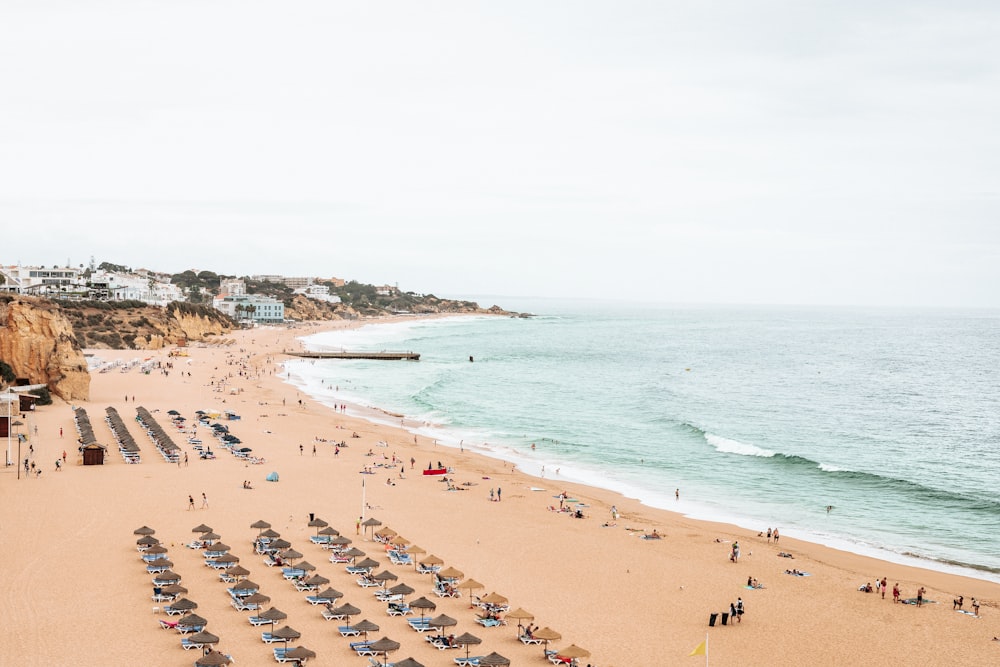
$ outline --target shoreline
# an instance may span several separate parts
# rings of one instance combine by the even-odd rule
[[[193,655],[180,649],[177,634],[159,629],[150,601],[150,580],[136,555],[134,528],[146,524],[156,529],[212,631],[240,665],[274,665],[269,647],[230,604],[224,588],[196,551],[181,547],[201,521],[214,527],[302,636],[301,643],[320,654],[313,664],[361,664],[332,625],[250,550],[253,520],[266,519],[386,635],[404,644],[390,661],[412,656],[427,666],[451,663],[451,654],[437,652],[360,588],[309,539],[308,515],[315,512],[374,556],[373,542],[351,530],[364,497],[371,508],[367,513],[476,580],[534,614],[536,623],[563,634],[551,649],[576,644],[592,651],[592,665],[680,663],[709,634],[712,660],[741,664],[897,664],[918,655],[928,665],[996,660],[1000,587],[991,582],[890,563],[783,536],[778,547],[737,526],[690,519],[598,488],[531,477],[500,460],[433,444],[429,438],[332,411],[286,383],[276,371],[290,340],[303,334],[300,328],[234,332],[231,346],[192,346],[189,358],[177,357],[169,376],[116,372],[92,375],[91,400],[83,403],[101,440],[110,440],[103,409],[117,407],[142,448],[143,463],[126,466],[112,445],[105,466],[83,466],[70,457],[64,470],[54,472],[50,462],[72,443],[72,411],[61,401],[28,416],[35,456],[46,472],[39,478],[17,480],[12,469],[0,471],[0,502],[13,510],[0,517],[0,610],[8,619],[8,653],[24,665],[60,664],[71,653],[79,664],[123,664],[141,653],[161,665],[189,665]],[[243,419],[226,423],[267,463],[252,467],[222,452],[217,459],[178,466],[162,461],[133,420],[134,406],[145,406],[160,420],[173,408],[190,418],[197,409],[237,410]],[[518,643],[513,627],[486,629],[476,626],[467,598],[440,600],[430,594],[430,580],[407,567],[389,569],[459,622],[457,629],[483,638],[482,652],[498,651],[518,665],[546,664],[538,647]],[[900,583],[908,598],[922,585],[935,603],[920,609],[856,591],[857,586],[878,576]],[[748,608],[740,627],[707,627],[708,614],[725,610],[740,595]],[[563,489],[586,505],[583,521],[547,509]],[[454,468],[455,493],[420,471],[436,459]],[[981,618],[954,613],[946,604],[959,594],[981,599]],[[359,475],[360,468],[394,454],[417,469],[377,469],[376,475]],[[187,510],[187,496],[207,492],[211,508]],[[737,564],[727,558],[733,539],[744,547]],[[763,591],[743,588],[748,576],[765,583]],[[613,504],[622,513],[615,526],[605,527]],[[489,502],[489,490],[502,487],[503,502]],[[792,567],[812,573],[804,579],[783,574]],[[132,358],[135,352],[100,351],[109,357]],[[79,623],[81,609],[102,623]],[[281,473],[278,484],[263,481],[271,470]],[[655,528],[665,539],[640,540]],[[174,440],[188,453],[194,452],[180,436]],[[781,550],[795,554],[794,560],[776,557]],[[332,441],[349,443],[337,454]],[[152,356],[166,362],[167,349]],[[241,488],[249,477],[254,489]]]
[[[824,534],[810,528],[782,527],[783,534],[809,543],[890,563],[1000,584],[1000,572],[990,566],[951,562],[943,557],[924,556],[894,550],[888,546],[867,543],[839,533]],[[606,486],[593,479],[578,479],[571,474],[559,478],[559,483],[572,483],[613,493],[625,498],[636,500],[649,509],[666,511],[692,520],[729,525],[747,531],[762,531],[767,520],[733,512],[731,508],[700,503],[696,500],[684,499],[687,509],[674,508],[674,501],[665,494],[658,496],[647,489],[632,487],[625,488],[624,483]],[[349,414],[389,428],[400,428],[412,434],[433,438],[443,446],[458,450],[462,434],[449,434],[447,428],[422,422],[415,416],[399,414],[374,404],[360,404],[353,398],[348,402]],[[517,466],[518,471],[539,481],[555,482],[554,478],[546,478],[528,470],[527,464],[532,462],[534,451],[526,455],[511,444],[501,444],[490,448],[471,443],[464,448],[476,454]],[[553,460],[545,460],[543,467],[572,469],[578,463]],[[371,325],[392,324],[395,317],[358,323],[358,327],[338,327],[339,330]],[[304,384],[297,384],[285,370],[286,383],[303,393],[310,393]],[[467,317],[490,317],[486,316],[441,315],[430,319],[459,319]],[[304,339],[325,331],[318,331],[297,338],[304,348],[308,345]],[[328,405],[324,398],[311,393],[311,398],[321,404]],[[402,427],[393,421],[404,416],[408,422]],[[409,317],[401,321],[412,321],[419,318]],[[592,473],[589,477],[596,478],[600,475]]]

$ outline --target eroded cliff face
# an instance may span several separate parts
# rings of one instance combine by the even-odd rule
[[[220,337],[231,331],[231,322],[220,313],[209,308],[175,303],[166,307],[144,306],[125,303],[108,303],[80,302],[62,304],[63,311],[71,321],[78,344],[88,349],[136,349],[155,350],[193,342],[220,342]]]
[[[78,344],[71,324],[56,305],[43,299],[17,296],[0,298],[0,358],[11,366],[18,378],[25,378],[32,384],[46,384],[52,394],[67,400],[88,400],[90,377],[84,356]]]

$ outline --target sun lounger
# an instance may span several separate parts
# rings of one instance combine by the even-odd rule
[[[436,629],[428,623],[431,620],[426,618],[422,619],[412,618],[407,620],[407,622],[411,628],[418,632],[424,632]]]
[[[395,603],[390,603],[387,608],[387,614],[390,616],[405,616],[413,613],[413,610],[408,605]]]
[[[259,609],[259,605],[255,603],[246,603],[241,599],[233,596],[231,603],[234,608],[238,611],[255,611]]]
[[[360,631],[355,629],[350,626],[339,626],[338,630],[343,637],[356,636],[360,635]]]
[[[175,594],[156,593],[158,594],[153,594],[151,598],[153,602],[169,602],[175,600],[178,595]]]
[[[282,573],[284,578],[289,580],[302,578],[307,575],[306,571],[298,568],[290,567],[282,567]]]
[[[182,625],[178,624],[176,627],[177,632],[183,634],[200,632],[205,629],[205,625]]]
[[[328,603],[331,599],[324,597],[318,597],[314,595],[308,595],[304,597],[310,604],[315,605],[319,605]]]
[[[374,657],[369,657],[369,663],[370,667],[395,667],[395,663],[383,663],[379,661]]]
[[[357,575],[370,573],[371,568],[360,567],[354,566],[348,566],[344,569],[350,574]]]
[[[387,554],[392,563],[398,565],[408,565],[412,564],[412,557],[408,553],[392,550],[387,552]]]
[[[250,624],[255,626],[268,625],[272,623],[272,621],[268,619],[261,618],[258,616],[252,616],[248,618]]]
[[[279,637],[274,637],[271,632],[267,631],[268,632],[262,632],[261,638],[264,643],[270,643],[283,642],[287,640]]]
[[[382,602],[396,602],[401,601],[403,597],[402,594],[395,594],[391,593],[386,589],[380,589],[374,592],[375,598]]]
[[[524,644],[529,645],[543,644],[543,640],[528,636],[523,634],[519,636],[519,640]]]
[[[439,565],[430,565],[418,564],[416,570],[420,574],[430,574],[438,572],[441,569]]]
[[[320,544],[320,545],[328,543],[332,537],[327,535],[314,535],[309,537],[310,541],[315,544]]]
[[[195,642],[193,642],[186,637],[181,637],[181,645],[184,650],[199,649],[203,648],[204,644]]]
[[[382,585],[381,582],[365,578],[366,577],[361,577],[357,579],[357,584],[362,587],[367,588],[374,587],[378,587]]]
[[[486,628],[495,627],[503,625],[507,625],[505,621],[501,619],[476,617],[475,622]]]
[[[178,615],[182,615],[190,611],[190,609],[175,609],[169,605],[163,607],[163,611],[170,616]]]
[[[370,647],[371,642],[364,642],[363,644],[356,647],[353,647],[358,656],[375,656],[379,654]]]
[[[290,650],[292,650],[287,647],[274,647],[273,650],[273,654],[276,662],[281,663],[285,663],[290,660],[286,657],[286,653]]]
[[[484,656],[471,656],[467,658],[465,657],[457,657],[453,659],[456,664],[460,667],[478,667],[479,662]]]
[[[428,636],[424,638],[433,646],[439,650],[455,649],[460,648],[458,644],[449,643],[449,640],[447,636],[438,635],[436,636]]]
[[[350,558],[339,553],[333,553],[329,558],[329,562],[339,564],[349,563],[351,559]]]
[[[344,614],[337,614],[333,613],[328,609],[322,609],[322,615],[325,620],[342,620],[347,616]]]
[[[318,590],[319,586],[316,584],[308,583],[303,580],[294,580],[294,586],[296,590],[301,592],[312,591]]]
[[[176,629],[177,623],[176,621],[170,621],[159,619],[158,621],[161,628],[170,630],[171,629]]]

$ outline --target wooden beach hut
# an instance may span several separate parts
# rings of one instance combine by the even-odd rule
[[[92,443],[81,448],[83,456],[83,465],[103,465],[106,449],[106,447],[97,443]]]

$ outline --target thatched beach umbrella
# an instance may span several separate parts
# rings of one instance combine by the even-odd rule
[[[389,589],[389,593],[393,595],[400,595],[405,597],[415,592],[415,589],[411,587],[404,583],[401,583]]]
[[[179,610],[187,612],[193,611],[193,610],[198,608],[198,604],[186,598],[182,598],[174,602],[169,606],[174,610]]]
[[[271,627],[273,628],[274,623],[287,618],[287,614],[275,607],[272,607],[258,615],[261,618],[270,621]]]
[[[203,630],[188,636],[188,641],[197,644],[215,644],[219,642],[221,638],[211,633]]]
[[[233,586],[234,590],[243,591],[256,591],[260,589],[260,585],[253,581],[248,579],[246,579]]]
[[[250,523],[250,527],[259,530],[259,535],[263,531],[267,529],[271,528],[271,524],[263,520],[258,520],[251,524]]]
[[[295,639],[299,639],[301,637],[301,633],[288,626],[284,626],[272,632],[271,631],[271,636],[282,640],[286,646],[288,641]]]
[[[165,585],[173,583],[180,583],[181,579],[181,576],[171,570],[167,570],[154,576],[153,581],[154,584],[158,584]]]
[[[399,535],[397,535],[390,540],[390,544],[395,546],[405,548],[412,542],[406,538]]]
[[[420,609],[421,619],[422,621],[426,611],[432,611],[436,610],[436,604],[432,601],[423,596],[409,603],[410,608]]]
[[[341,534],[336,529],[330,526],[326,526],[318,530],[316,534],[323,536],[338,536]]]
[[[205,551],[216,552],[227,552],[231,550],[230,546],[221,542],[217,542],[211,545],[206,545],[204,548]]]
[[[470,597],[473,591],[484,587],[485,586],[474,579],[469,579],[456,586],[460,589],[468,589]]]
[[[534,615],[520,607],[507,613],[505,617],[514,619],[518,621],[517,627],[519,634],[522,627],[522,620],[534,621]]]
[[[482,598],[480,602],[492,605],[502,606],[508,604],[508,598],[499,594],[495,592],[491,592],[490,594]]]
[[[329,523],[318,517],[316,517],[309,521],[307,525],[310,527],[315,527],[319,528],[328,527]]]
[[[385,527],[373,533],[378,537],[387,540],[398,535],[398,533],[389,527]]]
[[[173,566],[173,562],[163,557],[159,557],[147,563],[147,567],[160,568],[169,568]]]
[[[347,618],[347,625],[350,625],[350,617],[361,613],[360,609],[348,603],[344,604],[335,608],[330,612],[336,615],[341,615]]]
[[[342,535],[336,535],[329,540],[328,544],[342,547],[351,544],[353,540]]]
[[[279,537],[271,541],[268,545],[268,547],[278,550],[287,549],[291,547],[291,543],[284,539]]]
[[[428,622],[429,625],[441,629],[443,633],[443,628],[456,626],[459,621],[445,614],[442,614],[435,617]]]
[[[263,604],[269,603],[271,599],[268,595],[263,594],[258,591],[242,599],[243,604],[254,605],[258,607]]]
[[[155,530],[147,526],[144,525],[134,530],[132,533],[136,535],[147,536],[155,534]]]
[[[511,664],[509,659],[495,652],[492,653],[479,659],[478,665],[486,667],[501,667],[508,666]]]
[[[169,595],[174,595],[174,596],[188,593],[188,589],[184,587],[179,584],[170,584],[161,588],[161,593]]]
[[[164,547],[160,544],[154,544],[147,549],[142,553],[145,555],[149,555],[164,554],[168,552],[167,548]]]
[[[379,565],[378,562],[370,558],[366,558],[357,564],[356,567],[360,568],[364,568],[369,570],[373,569]]]
[[[430,566],[438,565],[442,565],[444,561],[440,558],[432,554],[419,561],[421,565]]]
[[[532,632],[532,636],[537,639],[541,639],[544,643],[543,650],[543,655],[547,654],[547,648],[550,641],[556,641],[562,638],[561,634],[546,626]]]
[[[382,582],[383,588],[386,581],[394,581],[398,580],[398,576],[388,570],[384,570],[372,576],[374,580]]]
[[[290,548],[278,554],[283,561],[290,561],[290,562],[303,557],[303,554],[293,549]]]
[[[232,567],[228,568],[227,571],[228,576],[235,578],[238,580],[250,575],[250,571],[246,568],[241,565],[237,564]]]
[[[467,632],[454,639],[454,643],[460,646],[465,646],[466,650],[466,659],[468,660],[470,653],[469,647],[472,645],[476,645],[481,644],[482,640],[474,635]]]
[[[400,643],[390,639],[387,637],[382,637],[382,638],[371,643],[368,648],[378,654],[382,654],[385,658],[383,665],[388,665],[387,657],[389,652],[397,651],[401,645]]]
[[[298,646],[290,650],[286,651],[284,657],[288,660],[294,660],[300,663],[316,657],[316,652],[302,646]]]
[[[561,650],[557,651],[557,656],[563,658],[567,658],[573,661],[580,658],[585,658],[591,656],[591,652],[590,651],[577,646],[574,644],[571,645]]]
[[[381,526],[382,522],[374,518],[370,518],[365,520],[362,524],[366,531],[370,528],[372,528],[375,526]]]
[[[338,599],[343,597],[343,593],[332,588],[333,587],[329,587],[318,593],[314,596],[319,599],[330,600],[330,601]]]
[[[259,535],[261,537],[267,538],[272,540],[280,537],[281,534],[269,527],[260,532]]]
[[[394,663],[396,667],[424,667],[424,665],[418,662],[411,657],[409,657],[401,661]]]
[[[344,551],[342,555],[350,559],[354,560],[359,557],[365,556],[367,553],[361,550],[356,547],[352,547]]]
[[[367,641],[367,636],[369,632],[378,632],[380,628],[378,625],[366,619],[364,619],[351,627],[351,629],[363,633],[365,641]]]
[[[464,577],[464,573],[460,571],[453,567],[450,567],[445,569],[438,572],[438,577],[442,579],[458,580]]]
[[[145,535],[136,540],[137,546],[150,546],[156,545],[160,543],[159,539],[151,535]]]
[[[221,539],[221,535],[218,534],[212,531],[202,533],[200,538],[202,541],[210,543]]]
[[[229,564],[235,564],[239,562],[240,558],[230,553],[226,553],[212,560],[212,562],[216,563]]]
[[[417,556],[420,554],[425,554],[426,550],[416,545],[411,544],[407,550],[413,559],[414,568],[416,571],[418,561],[417,560]]]
[[[319,574],[315,574],[301,582],[305,585],[318,587],[330,583],[329,579]]]
[[[305,571],[312,571],[316,570],[316,566],[307,561],[303,561],[296,566],[296,568]]]
[[[204,524],[200,524],[193,528],[191,532],[200,533],[208,533],[212,532],[212,528]]]
[[[229,664],[233,661],[229,657],[215,650],[214,649],[195,661],[195,667],[218,667]]]
[[[186,627],[195,626],[203,626],[208,623],[207,619],[193,613],[191,613],[182,617],[178,622],[177,625]]]

